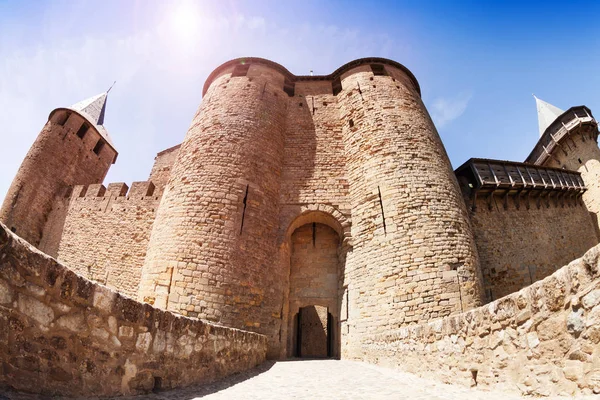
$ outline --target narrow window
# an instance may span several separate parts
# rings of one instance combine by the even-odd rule
[[[241,77],[246,76],[249,69],[249,64],[239,64],[241,65],[236,65],[232,73],[231,77]]]
[[[57,118],[56,122],[58,125],[63,126],[65,125],[69,117],[69,113],[65,112],[64,112]]]
[[[104,147],[105,142],[101,139],[99,139],[93,150],[94,153],[98,155],[103,147]]]
[[[386,224],[384,210],[380,188],[378,185],[378,190],[379,200],[382,217],[384,233],[384,235],[387,235],[387,229]]]
[[[293,82],[286,77],[284,81],[284,89],[283,87],[284,92],[288,94],[289,97],[293,97],[295,94],[295,82]]]
[[[242,233],[244,224],[245,216],[247,205],[248,193],[249,189],[249,185],[247,185],[245,195],[243,201],[243,210],[241,223],[240,230],[240,236]]]
[[[77,136],[82,139],[83,139],[86,133],[87,133],[88,127],[84,122],[77,132]]]
[[[372,71],[375,76],[386,76],[388,75],[387,72],[382,64],[370,64]]]
[[[334,96],[341,92],[342,89],[341,80],[338,76],[337,78],[333,80],[332,85],[332,91]]]

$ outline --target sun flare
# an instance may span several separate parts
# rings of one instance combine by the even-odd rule
[[[172,12],[170,16],[170,25],[176,37],[182,40],[187,40],[196,35],[200,21],[200,11],[197,6],[189,2],[185,2],[178,5]]]

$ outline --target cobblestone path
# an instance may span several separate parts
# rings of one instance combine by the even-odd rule
[[[229,377],[221,381],[202,387],[194,387],[135,397],[119,397],[120,400],[139,400],[143,399],[162,400],[188,400],[201,398],[207,400],[238,399],[242,400],[295,399],[333,399],[337,400],[348,399],[370,399],[452,400],[504,400],[523,399],[516,395],[472,389],[459,386],[447,385],[394,370],[353,361],[320,360],[267,362],[254,370]],[[9,399],[22,400],[39,398],[31,396],[15,396],[7,395]],[[578,399],[590,399],[599,397],[585,396]]]

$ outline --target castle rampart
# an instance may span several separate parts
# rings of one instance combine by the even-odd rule
[[[75,186],[65,220],[63,236],[58,253],[58,259],[86,278],[100,283],[131,297],[136,297],[140,280],[141,270],[145,257],[151,229],[160,200],[154,193],[154,183],[146,181],[133,183],[131,189],[124,183],[110,183],[106,189],[103,185]]]
[[[50,396],[80,396],[84,398],[147,393],[154,391],[210,382],[227,375],[252,368],[265,360],[267,342],[264,336],[208,323],[157,309],[147,304],[139,303],[123,295],[84,278],[34,248],[8,231],[7,227],[0,223],[0,375],[0,386]]]
[[[39,232],[37,246],[85,277],[161,309],[231,327],[254,331],[266,343],[268,357],[336,357],[378,360],[389,344],[393,355],[404,358],[404,349],[414,344],[424,359],[437,352],[426,348],[441,339],[432,320],[451,330],[450,341],[463,337],[468,363],[496,354],[497,344],[478,353],[479,340],[493,331],[511,338],[508,354],[525,354],[518,340],[536,340],[530,328],[541,324],[539,317],[562,318],[567,314],[554,306],[541,313],[538,303],[556,299],[544,282],[544,295],[538,298],[535,282],[556,272],[558,268],[599,242],[600,234],[596,220],[600,207],[600,152],[597,145],[597,123],[584,105],[565,112],[546,103],[539,103],[540,121],[542,135],[527,164],[473,158],[453,172],[443,144],[420,97],[419,83],[408,69],[394,61],[378,58],[359,59],[346,64],[327,76],[295,76],[275,62],[257,58],[231,60],[215,69],[204,84],[203,100],[182,143],[158,153],[147,182],[102,184],[102,179],[117,154],[103,125],[106,93],[68,108],[55,109],[20,170],[0,214],[3,221],[14,221],[17,235]],[[516,314],[510,327],[478,306],[496,299],[518,302],[518,308],[534,316]],[[136,325],[136,349],[152,339],[162,349],[167,330],[146,335],[152,329],[147,323],[147,332]],[[68,315],[49,303],[56,292],[31,292],[59,318]],[[76,340],[107,336],[86,318],[87,327]],[[123,389],[147,388],[156,369],[152,369]],[[121,313],[120,306],[109,311],[88,310],[93,321]],[[19,307],[18,297],[29,288],[8,288],[12,308]],[[412,337],[409,344],[388,338],[385,333],[397,330]],[[534,297],[524,305],[514,292],[533,284],[523,292]],[[462,380],[465,364],[459,360],[450,366]],[[499,370],[485,363],[485,382],[495,381],[488,372]],[[455,325],[465,321],[478,325],[459,332]],[[218,350],[205,356],[231,362]],[[566,376],[581,367],[590,380],[588,365],[578,365]],[[77,313],[80,299],[67,304]],[[254,352],[263,345],[249,340]],[[109,330],[109,339],[121,337]],[[135,310],[155,310],[150,305]],[[590,358],[577,353],[583,363]],[[498,362],[507,363],[502,353]]]
[[[490,388],[532,396],[571,396],[584,393],[600,393],[600,374],[597,362],[600,352],[600,267],[599,259],[600,248],[596,246],[588,251],[583,257],[570,263],[544,279],[487,305],[439,320],[399,329],[368,337],[362,346],[360,359],[400,369],[449,383]]]

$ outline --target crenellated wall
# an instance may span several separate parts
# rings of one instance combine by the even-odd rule
[[[600,392],[600,247],[596,246],[588,251],[582,258],[575,260],[541,281],[482,307],[436,321],[425,323],[371,336],[362,343],[361,355],[354,356],[367,361],[394,367],[448,383],[483,387],[534,396],[590,394]]]
[[[0,387],[41,394],[45,396],[80,396],[84,398],[148,393],[155,390],[208,383],[227,375],[250,369],[265,360],[267,341],[262,335],[210,324],[204,321],[184,317],[143,304],[84,278],[37,250],[10,232],[5,225],[0,224]]]
[[[79,114],[73,111],[61,110],[53,113],[27,154],[12,183],[0,210],[0,220],[27,241],[52,255],[56,255],[57,245],[60,240],[62,215],[60,209],[61,199],[68,196],[72,185],[101,183],[118,153],[109,145],[104,146],[96,153],[94,149],[101,138],[101,134]],[[82,126],[88,126],[83,135],[78,135]]]
[[[134,182],[129,189],[125,183],[112,183],[106,188],[102,185],[78,186],[74,188],[65,220],[62,238],[58,252],[58,260],[88,279],[98,282],[133,298],[137,296],[141,273],[151,230],[160,199],[152,182]]]

